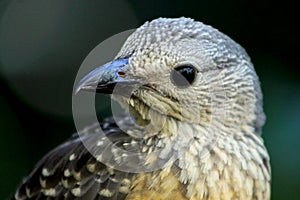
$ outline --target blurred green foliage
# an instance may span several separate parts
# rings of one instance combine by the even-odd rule
[[[300,158],[299,154],[300,146],[300,100],[299,59],[297,47],[299,47],[299,34],[295,29],[294,23],[297,19],[293,10],[293,6],[286,2],[275,3],[270,0],[261,1],[239,0],[223,1],[219,0],[205,1],[165,1],[139,1],[135,0],[121,1],[86,1],[82,0],[70,1],[43,1],[33,0],[23,1],[1,0],[0,5],[0,105],[0,199],[8,197],[25,175],[29,173],[35,163],[48,151],[69,137],[75,130],[72,119],[71,97],[73,84],[77,71],[86,55],[97,45],[109,36],[128,29],[137,27],[145,21],[158,17],[172,17],[187,16],[211,25],[225,33],[242,45],[250,55],[261,80],[264,97],[264,106],[267,117],[263,135],[271,156],[272,172],[272,199],[300,199]],[[109,116],[109,109],[102,109],[101,117]],[[108,105],[107,97],[103,104]]]

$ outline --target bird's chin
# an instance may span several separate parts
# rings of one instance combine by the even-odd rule
[[[129,108],[128,110],[130,114],[134,119],[136,123],[140,126],[144,126],[142,127],[149,125],[151,122],[151,116],[149,116],[149,113],[150,107],[142,101],[137,97],[136,96],[132,96],[128,101]]]
[[[142,97],[138,95],[144,92],[134,92],[129,98],[119,95],[114,95],[113,98],[115,100],[120,104],[123,109],[131,115],[135,122],[138,126],[144,127],[149,126],[147,127],[161,126],[161,121],[165,121],[166,117],[170,117],[163,112],[164,108],[160,107],[158,106],[160,105],[150,105],[146,102],[143,100],[145,100],[145,96]]]

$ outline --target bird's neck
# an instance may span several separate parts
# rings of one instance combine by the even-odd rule
[[[178,176],[181,183],[186,185],[187,197],[195,197],[195,199],[200,199],[208,194],[212,197],[216,197],[216,199],[231,199],[235,198],[246,199],[261,195],[269,196],[269,185],[270,175],[268,169],[268,155],[264,146],[262,139],[253,132],[254,128],[245,126],[243,127],[221,128],[215,125],[208,127],[204,127],[200,125],[190,124],[183,122],[179,122],[171,119],[166,121],[166,124],[162,132],[168,139],[164,141],[172,145],[165,145],[173,147],[169,150],[174,152],[176,158],[173,164],[179,169]],[[255,188],[258,184],[263,185],[259,188]]]

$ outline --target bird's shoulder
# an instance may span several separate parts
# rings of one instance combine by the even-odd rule
[[[120,129],[112,118],[107,118],[100,124],[94,124],[85,128],[81,133],[75,134],[68,140],[51,151],[38,162],[29,176],[25,178],[23,182],[19,187],[13,198],[18,199],[43,199],[48,197],[70,198],[81,197],[85,199],[96,199],[101,197],[105,197],[111,199],[121,199],[126,196],[129,190],[129,184],[132,174],[115,170],[98,161],[96,155],[92,154],[83,141],[87,141],[92,148],[100,144],[103,135],[99,135],[100,128],[105,137],[109,139],[114,144],[123,143],[133,139]],[[133,146],[128,148],[134,148]]]

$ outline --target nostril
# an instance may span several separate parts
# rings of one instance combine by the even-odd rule
[[[120,77],[125,77],[126,73],[122,71],[119,71],[117,72]]]

